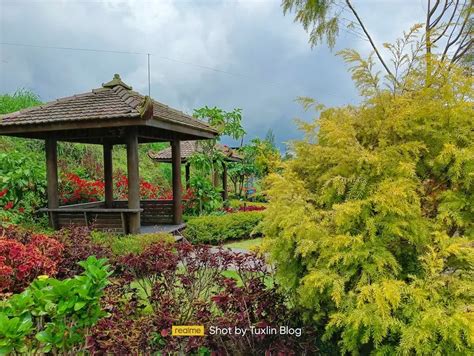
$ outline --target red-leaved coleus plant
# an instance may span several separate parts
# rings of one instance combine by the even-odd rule
[[[57,272],[57,266],[60,262],[62,257],[63,245],[56,240],[42,234],[31,234],[29,233],[17,234],[14,228],[0,228],[0,293],[15,293],[20,292],[31,283],[34,279],[40,275],[45,275],[54,276]]]

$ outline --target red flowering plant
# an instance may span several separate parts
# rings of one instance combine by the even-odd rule
[[[57,271],[57,265],[61,260],[63,248],[62,244],[54,239],[42,234],[33,234],[28,232],[20,233],[16,231],[14,227],[0,228],[0,293],[15,293],[20,292],[31,283],[34,279],[40,275],[54,276]]]
[[[97,180],[86,180],[73,173],[66,173],[62,175],[59,194],[62,204],[71,204],[98,201],[104,196],[104,182]]]
[[[124,175],[115,175],[113,179],[115,183],[114,190],[114,195],[116,195],[118,199],[126,199],[128,194],[128,177]]]
[[[67,173],[62,176],[60,187],[60,199],[63,204],[72,204],[98,201],[103,199],[105,186],[103,180],[89,180],[82,178],[75,174],[71,173]],[[165,190],[161,187],[142,179],[140,181],[140,195],[141,199],[171,199],[173,194],[169,191]],[[124,175],[116,175],[114,178],[114,196],[118,199],[127,199],[128,195],[128,178]]]
[[[169,193],[162,188],[140,178],[139,189],[140,187],[140,195],[141,199],[165,199],[162,197]],[[115,195],[120,199],[127,199],[128,195],[128,180],[127,176],[123,175],[118,175],[114,177],[115,185]]]

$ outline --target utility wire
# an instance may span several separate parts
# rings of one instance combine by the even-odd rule
[[[85,51],[92,52],[113,53],[124,54],[143,55],[148,53],[136,52],[126,51],[110,50],[96,49],[82,48],[64,47],[54,46],[40,45],[28,44],[18,43],[4,42],[0,42],[0,45],[14,46],[19,47],[27,47],[40,48],[51,49],[62,50]]]
[[[26,47],[44,49],[65,50],[89,52],[104,53],[110,53],[134,55],[147,55],[148,77],[148,82],[149,96],[151,93],[150,66],[150,57],[166,60],[196,67],[203,69],[225,74],[228,75],[250,79],[259,79],[248,75],[239,73],[235,73],[207,66],[168,57],[155,55],[151,53],[131,51],[108,50],[102,49],[97,49],[73,47],[50,46],[8,42],[0,42],[0,45],[19,47]],[[287,87],[288,84],[276,82],[266,82],[259,80],[262,83],[275,86],[282,86]],[[333,93],[328,92],[325,89],[324,93],[330,96],[346,99],[341,96]]]
[[[91,52],[112,53],[124,54],[137,55],[142,55],[153,56],[153,57],[178,63],[184,64],[196,67],[203,69],[225,74],[238,77],[242,77],[251,79],[255,79],[254,77],[244,74],[231,72],[212,67],[194,63],[173,58],[169,57],[161,56],[150,53],[140,52],[127,51],[109,50],[99,49],[81,48],[50,46],[37,45],[20,43],[0,42],[0,45],[14,46],[19,47],[27,47],[40,48],[62,50],[85,51]],[[283,83],[272,82],[266,82],[267,84],[274,85],[287,85]]]

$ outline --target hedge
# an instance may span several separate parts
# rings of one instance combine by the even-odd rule
[[[263,218],[263,212],[259,211],[253,212],[240,212],[216,216],[202,216],[189,219],[187,223],[187,227],[183,232],[184,236],[191,242],[196,243],[201,243],[218,244],[228,240],[235,240],[249,238],[253,231]]]
[[[131,253],[141,253],[149,246],[155,243],[164,241],[169,242],[174,242],[175,240],[172,235],[165,233],[155,233],[135,235],[119,236],[119,235],[98,231],[93,231],[91,236],[93,241],[104,246],[109,248],[114,255],[119,256]]]

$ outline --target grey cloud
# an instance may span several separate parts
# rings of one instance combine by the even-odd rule
[[[291,15],[283,16],[278,1],[215,1],[205,2],[179,1],[175,2],[161,1],[93,2],[61,1],[26,2],[0,0],[0,41],[67,47],[76,47],[132,51],[152,53],[152,95],[159,100],[190,113],[195,108],[205,105],[222,107],[229,110],[235,107],[242,108],[248,137],[257,136],[263,137],[270,127],[274,130],[278,143],[301,137],[293,122],[294,117],[311,118],[311,114],[303,112],[294,99],[299,96],[310,96],[327,105],[339,105],[358,102],[358,97],[344,63],[323,45],[311,50],[307,42],[307,35],[298,24],[293,23]],[[146,55],[138,55],[86,52],[0,46],[0,92],[12,92],[21,87],[31,88],[45,101],[89,90],[110,79],[114,72],[120,73],[125,81],[143,93],[147,92]],[[369,28],[378,42],[392,41],[411,24],[421,20],[421,3],[408,1],[369,1],[360,4],[356,3]],[[342,31],[336,49],[351,47],[368,52],[368,43]],[[172,58],[239,74],[237,76],[216,72],[166,59],[160,57]]]

